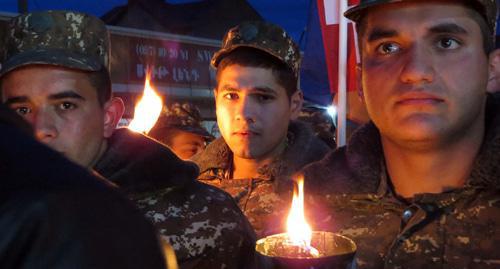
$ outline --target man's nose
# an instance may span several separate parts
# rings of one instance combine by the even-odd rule
[[[54,116],[50,111],[46,111],[42,110],[42,111],[37,112],[33,120],[33,126],[35,133],[36,138],[40,141],[44,143],[48,143],[58,136],[57,129],[55,126],[55,121]]]
[[[410,49],[408,50],[406,56],[405,61],[400,77],[402,82],[410,84],[429,83],[433,81],[435,72],[434,67],[434,59],[432,53],[426,48],[421,45],[415,45]]]
[[[252,97],[247,96],[243,97],[242,97],[238,103],[236,118],[236,120],[249,122],[251,123],[255,122],[257,109],[256,104]]]

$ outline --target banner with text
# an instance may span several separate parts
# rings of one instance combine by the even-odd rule
[[[152,82],[158,86],[166,86],[170,87],[194,89],[199,88],[206,89],[210,89],[215,85],[214,72],[210,68],[210,60],[213,54],[218,50],[218,46],[203,45],[171,40],[148,38],[111,34],[111,65],[110,70],[113,83],[128,84],[143,84],[147,69],[152,72]]]

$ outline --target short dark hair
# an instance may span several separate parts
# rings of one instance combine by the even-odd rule
[[[484,8],[481,5],[474,1],[473,3],[467,2],[460,3],[467,9],[467,13],[471,19],[472,19],[479,25],[482,36],[483,42],[483,48],[486,55],[487,55],[495,49],[495,40],[494,36],[489,27],[487,22],[483,16],[479,12],[480,8]],[[360,19],[356,25],[356,30],[358,34],[358,39],[359,49],[361,53],[362,44],[361,38],[364,34],[364,30],[366,26],[365,14],[363,14]]]
[[[464,5],[467,9],[467,14],[479,25],[482,36],[483,42],[483,48],[486,54],[487,55],[495,49],[495,34],[493,33],[484,17],[480,14],[479,9],[484,7],[477,3],[477,1],[473,1],[473,3],[466,2]]]
[[[92,72],[87,72],[89,81],[92,86],[96,89],[97,93],[98,100],[101,106],[102,106],[111,98],[112,94],[112,85],[110,76],[109,72],[106,68],[102,68],[98,71]]]
[[[292,95],[298,90],[297,85],[297,78],[292,69],[275,57],[263,51],[257,49],[246,47],[241,47],[234,50],[221,60],[217,68],[216,82],[218,87],[220,76],[223,70],[227,67],[232,65],[236,65],[271,69],[271,70],[277,81],[286,91],[288,98],[290,99]]]

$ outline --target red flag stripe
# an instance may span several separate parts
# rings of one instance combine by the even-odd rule
[[[339,16],[340,0],[317,0],[319,17],[322,31],[323,43],[325,49],[325,53],[330,89],[332,93],[336,92],[338,87],[338,71],[339,31]],[[348,36],[347,40],[349,48],[348,51],[347,70],[347,90],[352,91],[356,90],[356,79],[355,68],[357,61],[359,58],[357,54],[354,28],[352,23],[350,23],[348,29]],[[360,0],[354,0],[347,2],[351,5],[357,4]]]

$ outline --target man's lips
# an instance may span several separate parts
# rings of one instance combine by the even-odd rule
[[[423,92],[410,92],[403,95],[397,99],[396,104],[399,105],[424,105],[428,104],[430,105],[444,102],[445,100],[442,98],[438,96],[431,94]]]
[[[232,135],[246,137],[254,136],[259,134],[260,133],[250,130],[238,130],[240,131],[236,131],[232,133]]]

